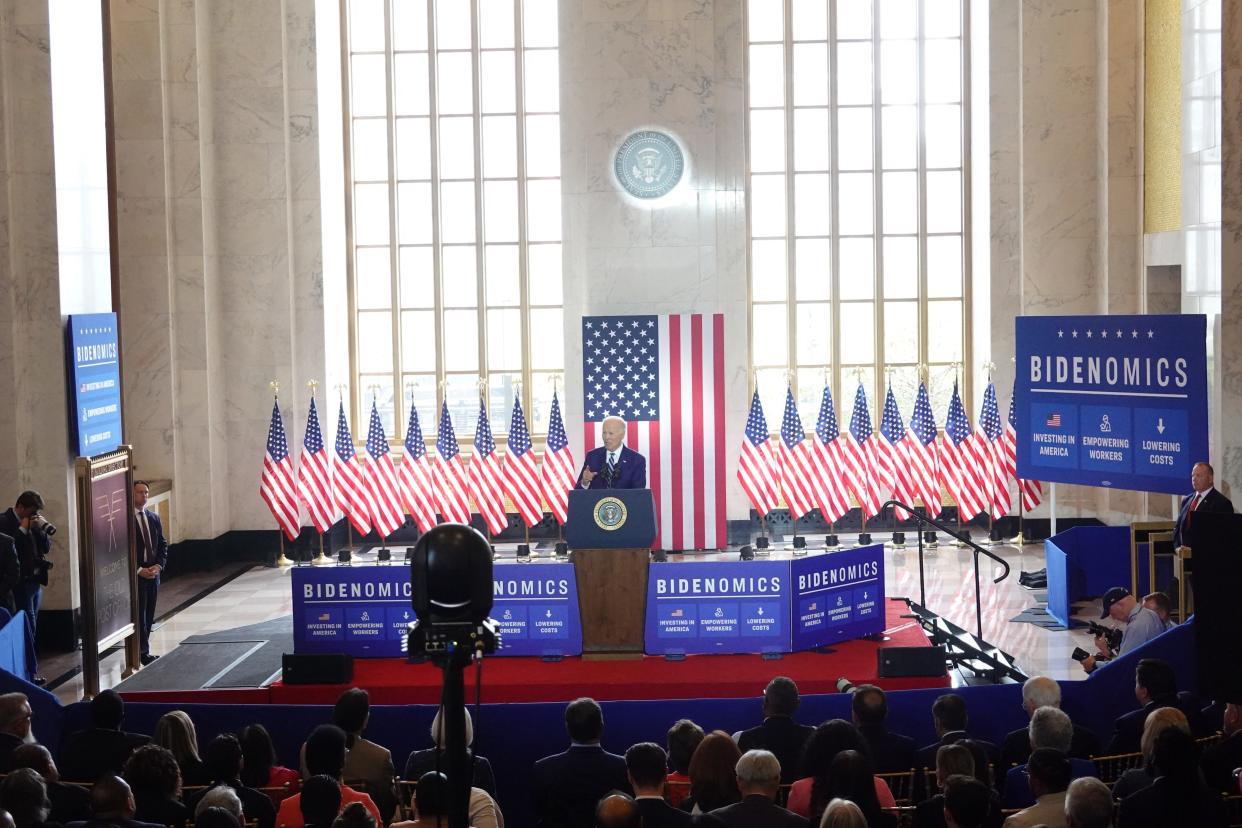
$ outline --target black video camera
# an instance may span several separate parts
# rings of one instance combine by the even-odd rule
[[[1107,642],[1108,648],[1110,652],[1114,652],[1119,651],[1124,634],[1122,630],[1116,628],[1106,627],[1093,621],[1088,622],[1089,629],[1093,636],[1104,636]]]

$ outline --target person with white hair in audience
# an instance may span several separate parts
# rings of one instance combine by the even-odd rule
[[[198,800],[194,810],[196,818],[209,808],[214,807],[222,808],[232,814],[240,824],[244,822],[242,802],[236,792],[229,786],[221,784],[208,789]]]
[[[436,770],[438,764],[442,770],[445,765],[445,733],[441,723],[441,713],[438,709],[432,720],[430,731],[435,747],[412,751],[405,764],[403,779],[415,782],[428,772]],[[470,712],[465,710],[465,740],[471,759],[473,771],[472,786],[482,789],[494,798],[496,794],[496,785],[492,767],[488,759],[474,753],[471,747],[473,740],[473,727]]]
[[[1034,749],[1045,748],[1056,750],[1068,759],[1072,779],[1089,776],[1097,776],[1098,770],[1091,760],[1068,757],[1068,749],[1072,739],[1073,726],[1067,714],[1055,707],[1040,707],[1032,716],[1028,727],[1030,743]],[[1028,781],[1027,767],[1025,763],[1020,766],[1009,769],[1005,778],[1002,804],[1006,808],[1024,808],[1035,804],[1035,799]]]
[[[1065,804],[1065,815],[1067,828],[1108,828],[1112,825],[1115,806],[1112,794],[1107,786],[1099,779],[1084,777],[1072,781],[1067,790]]]
[[[26,695],[18,692],[0,694],[0,773],[9,771],[12,767],[11,755],[21,745],[34,741],[31,728],[32,722],[32,710]]]
[[[13,819],[16,828],[42,828],[48,821],[50,806],[44,781],[38,773],[30,769],[23,768],[8,772],[0,786],[0,800]]]
[[[1022,690],[1022,706],[1029,718],[1041,707],[1061,708],[1061,689],[1058,682],[1046,676],[1035,676],[1024,682]],[[1028,727],[1022,727],[1007,734],[1002,744],[1002,768],[1025,764],[1032,749]],[[1101,745],[1096,733],[1075,723],[1068,756],[1085,759],[1101,754]]]
[[[30,768],[42,776],[46,784],[48,797],[51,805],[49,821],[63,824],[73,821],[81,821],[90,818],[90,795],[87,789],[74,785],[69,785],[61,782],[59,771],[49,750],[44,746],[36,743],[23,745],[12,753],[12,768]]]
[[[809,820],[776,804],[781,780],[781,768],[776,756],[768,750],[749,750],[737,762],[735,768],[738,788],[742,796],[742,801],[709,812],[729,828],[808,828]]]
[[[833,798],[826,807],[819,824],[820,828],[868,828],[868,823],[862,811],[857,804],[847,799]]]

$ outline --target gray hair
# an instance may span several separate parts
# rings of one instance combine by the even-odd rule
[[[1033,710],[1043,707],[1050,707],[1059,708],[1061,703],[1061,690],[1059,684],[1053,679],[1043,676],[1037,676],[1028,679],[1023,685],[1022,694],[1024,706],[1029,710]]]
[[[1083,777],[1072,781],[1068,787],[1065,799],[1065,817],[1077,828],[1107,828],[1111,825],[1114,812],[1114,803],[1111,792],[1105,783],[1094,777]]]
[[[222,784],[211,788],[200,799],[195,809],[196,819],[205,810],[210,807],[219,807],[231,813],[238,819],[239,823],[244,822],[242,804],[236,792],[227,785]]]
[[[624,430],[627,426],[627,422],[624,418],[615,415],[611,415],[604,418],[604,419],[601,423],[601,428],[608,423],[614,421],[620,423]]]
[[[938,750],[936,756],[936,772],[938,780],[942,783],[954,775],[963,775],[973,777],[975,773],[974,758],[970,750],[964,746],[959,744],[941,746]]]
[[[738,781],[759,786],[780,784],[781,766],[776,756],[770,751],[757,749],[748,751],[736,762],[735,771]]]
[[[438,709],[433,718],[431,725],[431,734],[434,744],[440,749],[445,749],[445,735],[441,716],[442,710]],[[465,734],[465,743],[468,748],[472,745],[473,737],[473,733],[472,718],[468,710],[464,710]]]
[[[1068,754],[1073,739],[1073,725],[1067,714],[1057,708],[1044,706],[1037,709],[1032,715],[1028,728],[1028,734],[1032,749],[1049,748]]]

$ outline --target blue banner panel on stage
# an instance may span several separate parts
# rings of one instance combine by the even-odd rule
[[[122,442],[118,333],[115,313],[69,315],[70,380],[72,389],[71,395],[77,439],[77,455],[84,457],[96,456],[116,449]]]
[[[498,564],[493,569],[494,602],[491,617],[499,623],[503,645],[498,656],[556,656],[579,655],[582,651],[582,631],[574,566],[567,562],[538,561],[528,564]]]
[[[1016,318],[1017,377],[1015,403],[1018,436],[1017,467],[1019,477],[1046,481],[1175,494],[1187,491],[1191,464],[1208,456],[1205,315],[1136,315],[1132,316],[1041,316]]]
[[[716,653],[790,652],[789,611],[789,561],[652,563],[649,570],[644,650],[652,655]]]
[[[873,545],[830,553],[810,555],[790,561],[790,572],[793,591],[792,650],[799,651],[880,632],[885,628],[884,597],[884,548],[882,544]]]

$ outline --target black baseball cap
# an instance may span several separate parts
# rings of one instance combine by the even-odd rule
[[[1112,587],[1104,595],[1102,599],[1102,612],[1100,618],[1101,620],[1109,617],[1109,612],[1112,605],[1116,602],[1126,597],[1131,595],[1130,591],[1122,587]]]

